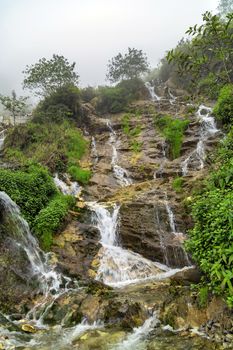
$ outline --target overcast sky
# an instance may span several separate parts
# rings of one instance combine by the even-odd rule
[[[141,49],[147,54],[151,67],[155,67],[166,51],[174,46],[182,37],[189,26],[201,22],[202,14],[207,10],[215,11],[219,0],[73,0],[0,0],[0,46],[2,54],[0,56],[0,93],[8,93],[13,89],[22,94],[21,85],[23,78],[22,72],[27,64],[35,63],[42,57],[51,58],[53,53],[63,55],[71,62],[75,61],[77,71],[80,76],[80,86],[105,84],[106,66],[109,60],[119,52],[125,52],[129,46]]]

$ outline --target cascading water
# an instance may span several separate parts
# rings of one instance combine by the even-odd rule
[[[119,144],[119,141],[117,140],[117,136],[111,125],[109,119],[107,122],[107,125],[110,131],[110,135],[109,142],[111,144],[112,148],[112,158],[111,163],[114,175],[121,187],[132,185],[132,180],[131,180],[127,171],[127,170],[118,165],[118,155],[117,148]]]
[[[5,129],[1,131],[0,134],[0,151],[3,147],[4,143],[6,134],[6,130]]]
[[[101,281],[106,284],[111,286],[120,287],[130,284],[152,279],[159,280],[168,277],[181,270],[177,269],[171,269],[157,262],[153,262],[132,251],[124,249],[120,246],[117,234],[119,222],[118,214],[119,212],[119,206],[114,206],[112,213],[106,208],[104,206],[97,203],[87,203],[93,212],[93,222],[99,230],[101,235],[101,241],[102,247],[99,253],[100,261],[100,265],[98,270],[96,279]]]
[[[161,97],[160,97],[156,94],[154,90],[154,86],[149,82],[146,82],[145,85],[146,89],[147,88],[150,95],[152,101],[155,102],[159,102],[161,99]]]
[[[67,195],[71,195],[77,197],[80,193],[82,189],[77,182],[74,182],[70,181],[67,177],[67,181],[69,184],[60,179],[59,178],[57,173],[56,173],[54,178],[54,182],[56,186],[63,194]]]
[[[91,146],[91,155],[94,160],[94,164],[98,164],[97,163],[99,159],[96,145],[96,141],[94,137],[92,135]]]
[[[155,312],[152,316],[147,319],[141,327],[135,328],[134,328],[132,333],[128,335],[128,337],[120,343],[113,347],[112,350],[142,350],[146,349],[146,345],[147,341],[146,339],[151,332],[155,327],[159,325],[160,322],[158,318],[156,313]]]
[[[38,282],[38,288],[37,292],[43,295],[43,301],[38,304],[28,315],[29,318],[34,317],[38,309],[44,309],[48,297],[52,297],[53,300],[63,293],[67,291],[68,284],[71,282],[70,278],[64,276],[55,271],[55,266],[50,263],[51,256],[50,253],[46,254],[40,249],[37,241],[31,233],[27,222],[21,217],[19,208],[18,207],[5,192],[0,192],[0,203],[4,211],[4,226],[11,228],[9,239],[14,243],[14,249],[23,250],[26,254],[30,269],[30,276],[28,276],[29,280],[34,279]],[[42,315],[39,315],[39,318],[33,320],[42,323]]]
[[[188,174],[190,163],[194,162],[192,161],[197,161],[199,164],[199,170],[203,169],[206,155],[205,152],[205,144],[208,139],[219,131],[216,127],[215,121],[213,117],[211,115],[212,109],[203,105],[200,105],[196,114],[198,119],[200,123],[200,133],[199,140],[197,144],[196,149],[192,152],[189,155],[184,161],[181,168],[183,176],[185,176]]]

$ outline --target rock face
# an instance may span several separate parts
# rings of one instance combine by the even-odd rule
[[[119,228],[121,240],[123,246],[136,252],[153,261],[158,261],[172,267],[182,267],[188,265],[187,256],[182,247],[182,236],[171,231],[171,225],[166,207],[166,200],[161,198],[165,194],[156,192],[156,190],[148,193],[144,193],[142,197],[133,202],[122,205],[120,213],[120,228]],[[180,228],[178,232],[182,232],[184,227]]]
[[[91,265],[93,258],[98,252],[101,246],[98,242],[100,238],[99,231],[89,224],[81,223],[73,220],[66,228],[63,232],[62,232],[55,238],[53,250],[59,257],[58,267],[66,274],[70,276],[78,278],[78,279],[89,278],[89,273],[92,267]]]

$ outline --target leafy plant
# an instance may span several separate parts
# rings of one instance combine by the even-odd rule
[[[183,182],[184,184],[184,179],[181,177],[177,177],[173,180],[172,184],[172,188],[178,193],[182,192]]]
[[[229,126],[232,124],[233,120],[233,84],[228,84],[223,87],[220,91],[220,93],[216,104],[213,112],[217,119],[221,121],[224,125],[228,125]]]
[[[74,205],[75,201],[73,197],[64,195],[59,193],[47,206],[40,211],[35,219],[33,229],[36,234],[39,238],[42,243],[42,245],[45,250],[49,250],[51,245],[53,241],[53,234],[57,231],[61,224],[67,214],[68,210]]]
[[[168,115],[164,116],[157,116],[154,118],[155,126],[159,129],[161,133],[165,138],[169,146],[169,150],[170,156],[173,160],[174,159],[180,156],[181,147],[182,145],[184,132],[187,127],[189,123],[189,121],[185,119],[175,119]]]

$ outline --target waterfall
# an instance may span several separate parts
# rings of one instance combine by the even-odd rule
[[[181,269],[171,269],[165,265],[161,264],[157,262],[153,262],[132,251],[125,249],[120,246],[118,235],[119,219],[119,206],[115,205],[111,211],[99,203],[87,203],[93,213],[92,220],[94,225],[99,229],[101,236],[100,242],[102,247],[99,253],[100,263],[97,273],[96,279],[101,281],[106,284],[111,286],[120,287],[134,283],[138,283],[147,280],[154,279],[158,280],[169,277]]]
[[[150,96],[152,101],[157,102],[155,101],[159,102],[161,99],[161,97],[160,97],[156,94],[154,90],[154,86],[149,82],[147,82],[146,81],[145,86],[149,92]]]
[[[155,327],[159,325],[160,321],[159,320],[156,311],[152,316],[147,319],[141,327],[135,328],[134,328],[132,333],[128,335],[126,339],[112,348],[114,350],[139,350],[146,349],[146,339],[151,332]]]
[[[213,117],[211,115],[212,109],[203,105],[200,105],[196,114],[198,119],[200,123],[199,140],[197,144],[196,149],[190,153],[188,157],[184,160],[181,166],[181,168],[183,176],[186,176],[188,174],[189,166],[192,161],[198,161],[199,165],[199,170],[203,169],[204,167],[204,163],[206,155],[205,150],[205,144],[208,139],[219,131],[216,127],[215,121]]]
[[[73,182],[68,179],[68,176],[66,176],[67,178],[67,182],[70,184],[68,184],[60,179],[59,178],[57,172],[54,177],[54,182],[56,186],[63,194],[67,195],[71,195],[76,197],[80,194],[82,189],[77,182]]]
[[[132,185],[132,181],[130,178],[128,173],[126,169],[122,168],[118,163],[118,157],[117,146],[119,145],[119,141],[117,140],[117,136],[111,125],[109,119],[107,122],[107,125],[110,131],[110,134],[109,143],[112,147],[112,157],[111,164],[113,171],[114,175],[121,187]]]
[[[1,151],[3,147],[6,134],[6,129],[5,129],[1,131],[0,134],[0,149]]]
[[[30,269],[30,276],[28,276],[28,281],[35,278],[38,283],[38,293],[43,293],[43,301],[37,305],[29,312],[28,317],[35,316],[36,311],[40,308],[43,309],[43,315],[46,310],[44,310],[48,299],[52,297],[53,300],[63,293],[67,291],[68,284],[71,282],[71,279],[55,271],[55,266],[50,263],[51,258],[51,254],[46,254],[40,249],[37,241],[31,233],[27,222],[21,216],[19,208],[5,192],[0,192],[0,203],[4,210],[4,219],[3,217],[4,224],[8,229],[9,239],[14,243],[14,249],[23,250],[26,254]],[[40,315],[39,322],[42,322],[42,315]]]
[[[91,144],[91,155],[94,160],[94,164],[98,164],[97,163],[99,159],[96,145],[96,141],[94,137],[92,135]]]

